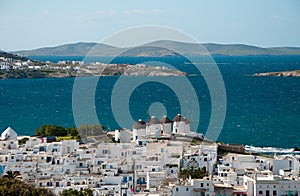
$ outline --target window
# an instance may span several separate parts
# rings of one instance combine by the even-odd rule
[[[180,189],[176,188],[176,192],[180,191],[178,190]]]
[[[202,187],[204,187],[204,184],[202,183],[199,185]]]
[[[129,181],[132,181],[132,176],[129,176]]]
[[[277,191],[275,190],[273,190],[273,196],[277,195]]]
[[[102,150],[103,155],[104,154],[108,154],[108,150]]]
[[[152,168],[152,171],[155,171],[155,168]]]
[[[263,191],[259,191],[259,194],[263,194]]]
[[[186,187],[186,191],[189,191],[189,189],[190,188]]]

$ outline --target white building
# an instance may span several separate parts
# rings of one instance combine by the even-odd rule
[[[131,139],[132,132],[128,129],[118,129],[120,130],[115,130],[115,141],[121,143],[130,143]]]
[[[10,127],[9,127],[1,134],[0,147],[2,149],[17,149],[18,147],[18,142],[17,133]]]

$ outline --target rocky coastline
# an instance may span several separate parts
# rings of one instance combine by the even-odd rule
[[[295,70],[293,71],[287,71],[277,72],[273,72],[257,73],[253,75],[255,76],[269,76],[284,77],[300,77],[300,70]]]

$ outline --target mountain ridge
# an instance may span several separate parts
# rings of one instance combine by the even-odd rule
[[[17,54],[23,56],[95,56],[113,56],[117,55],[126,56],[170,56],[177,55],[176,51],[184,51],[183,55],[215,55],[236,56],[259,55],[300,55],[300,47],[267,47],[267,48],[255,46],[244,44],[228,44],[206,43],[201,44],[195,43],[189,43],[164,40],[159,41],[151,42],[140,47],[132,48],[120,48],[108,45],[101,43],[98,44],[94,42],[80,42],[60,45],[52,47],[44,47],[31,50],[27,50],[13,51],[10,53]]]

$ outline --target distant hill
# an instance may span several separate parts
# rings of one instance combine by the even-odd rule
[[[0,57],[10,58],[14,60],[18,60],[25,61],[30,60],[28,58],[14,54],[13,54],[3,51],[0,50]]]
[[[70,44],[66,44],[54,47],[47,47],[31,50],[15,51],[11,53],[18,54],[24,56],[84,56],[88,55],[93,56],[114,56],[121,53],[122,56],[171,56],[176,55],[176,50],[185,51],[183,55],[209,55],[207,54],[216,55],[241,56],[246,55],[300,55],[300,47],[277,47],[265,48],[248,45],[240,44],[223,44],[205,43],[203,44],[187,43],[171,41],[157,41],[144,45],[143,47],[135,48],[119,48],[103,44],[91,43],[86,43],[82,42]],[[153,48],[153,45],[158,46]],[[206,50],[202,47],[204,46]]]

